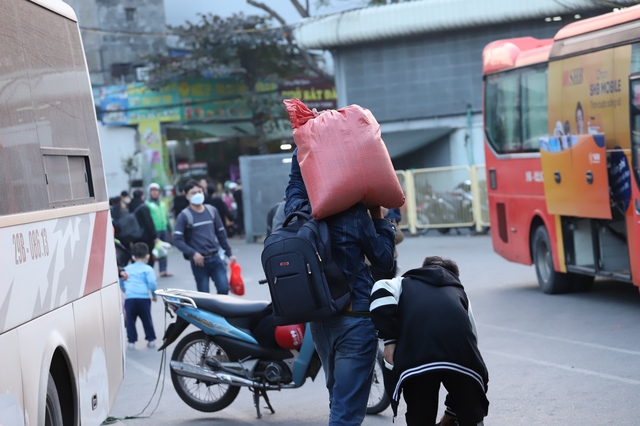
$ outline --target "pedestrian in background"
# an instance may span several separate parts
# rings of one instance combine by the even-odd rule
[[[151,253],[155,245],[157,238],[156,229],[148,207],[147,206],[144,201],[144,194],[142,190],[135,190],[133,194],[133,198],[129,204],[128,209],[130,213],[134,214],[139,224],[143,230],[142,236],[136,239],[133,243],[142,242],[147,245],[149,253]],[[150,255],[148,262],[149,266],[154,267],[154,257]]]
[[[236,221],[235,219],[236,226],[236,230],[239,237],[244,237],[245,232],[244,227],[244,213],[243,194],[242,185],[238,182],[236,187],[233,191],[233,197],[235,201],[236,205]]]
[[[131,200],[131,198],[128,191],[124,190],[120,192],[120,196],[121,200],[124,204],[124,207],[127,207]]]
[[[148,187],[149,195],[149,199],[146,203],[153,221],[158,239],[168,243],[173,243],[172,230],[168,212],[160,197],[160,186],[156,183],[151,183]],[[167,273],[168,257],[166,256],[158,259],[160,277],[169,277],[174,275],[168,272]]]
[[[233,223],[234,219],[227,207],[225,203],[222,199],[218,194],[218,190],[216,184],[208,184],[206,188],[208,196],[205,199],[205,204],[209,204],[216,208],[221,217],[224,224],[229,223]]]
[[[176,187],[176,193],[175,193],[171,210],[173,214],[174,220],[178,215],[184,208],[188,207],[189,203],[185,196],[183,188],[179,187]]]
[[[228,294],[229,286],[225,263],[220,256],[219,250],[223,249],[231,262],[236,262],[229,245],[225,228],[219,213],[212,206],[204,207],[204,193],[198,182],[191,180],[185,184],[186,197],[189,201],[189,207],[181,212],[178,216],[175,227],[174,238],[175,245],[180,251],[188,256],[198,291],[209,293],[209,279],[213,280],[217,290],[218,294]],[[190,227],[188,215],[193,216]]]
[[[136,327],[136,321],[140,317],[145,333],[145,338],[147,341],[147,347],[154,348],[156,337],[151,315],[151,300],[156,301],[157,299],[155,293],[157,286],[155,271],[147,263],[150,257],[150,253],[146,244],[138,242],[134,244],[132,248],[132,257],[133,263],[124,267],[124,274],[120,271],[120,288],[125,294],[125,305],[126,325],[128,344],[128,349],[135,349],[135,343],[138,337]]]
[[[385,368],[384,372],[385,386],[396,416],[399,398],[402,393],[407,404],[406,422],[408,426],[433,425],[437,415],[440,384],[444,385],[448,392],[445,402],[447,408],[440,425],[478,426],[483,424],[483,418],[487,415],[489,402],[486,397],[488,381],[488,372],[477,345],[477,334],[469,300],[459,279],[459,269],[454,261],[435,256],[425,258],[421,268],[408,271],[401,277],[376,282],[371,293],[371,317],[385,346],[384,351]]]

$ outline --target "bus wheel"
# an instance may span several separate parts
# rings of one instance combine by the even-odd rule
[[[45,426],[63,426],[63,419],[61,406],[57,389],[53,376],[49,372],[46,397],[45,422]]]
[[[564,293],[570,290],[571,284],[570,277],[566,274],[558,272],[554,270],[553,260],[550,241],[548,233],[544,226],[539,226],[534,233],[532,243],[532,249],[533,259],[540,288],[545,294],[555,294]]]

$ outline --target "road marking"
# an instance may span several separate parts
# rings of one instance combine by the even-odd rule
[[[158,372],[157,370],[153,370],[136,361],[132,360],[131,357],[127,357],[126,363],[132,367],[135,368],[141,372],[151,377],[156,378],[158,377]]]
[[[614,352],[637,356],[640,356],[640,352],[636,351],[619,348],[575,340],[552,336],[531,332],[524,331],[501,326],[479,323],[475,323],[480,327],[492,328],[496,330],[505,331],[522,335],[540,338],[578,345]]]
[[[576,373],[598,377],[600,378],[613,380],[634,385],[640,385],[640,380],[636,380],[618,376],[598,372],[574,367],[566,365],[554,363],[526,357],[510,354],[498,351],[488,350],[484,349],[482,353],[489,353],[535,364],[548,367],[556,368]]]

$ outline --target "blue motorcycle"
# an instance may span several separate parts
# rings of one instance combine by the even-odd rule
[[[314,380],[322,365],[314,346],[308,325],[276,327],[270,317],[272,313],[270,302],[245,300],[225,295],[219,295],[176,289],[166,289],[155,291],[163,300],[166,311],[177,319],[167,326],[161,351],[178,339],[190,324],[200,329],[183,337],[176,345],[171,358],[170,371],[173,385],[180,398],[190,407],[203,412],[215,412],[224,409],[234,401],[243,386],[252,391],[257,415],[260,419],[260,397],[264,399],[268,409],[275,414],[266,392],[300,388],[308,377]],[[379,414],[391,404],[384,390],[382,371],[384,367],[382,351],[379,350],[366,414]]]

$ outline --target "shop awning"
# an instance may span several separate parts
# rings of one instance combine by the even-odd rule
[[[392,159],[400,157],[410,153],[451,133],[455,129],[448,127],[444,128],[435,128],[415,130],[411,130],[392,132],[382,132],[382,138],[386,145]]]
[[[190,124],[186,125],[190,130],[194,130],[206,133],[216,138],[233,138],[251,136],[255,135],[255,130],[253,124],[249,122],[234,122],[232,123],[217,123],[195,124]]]

